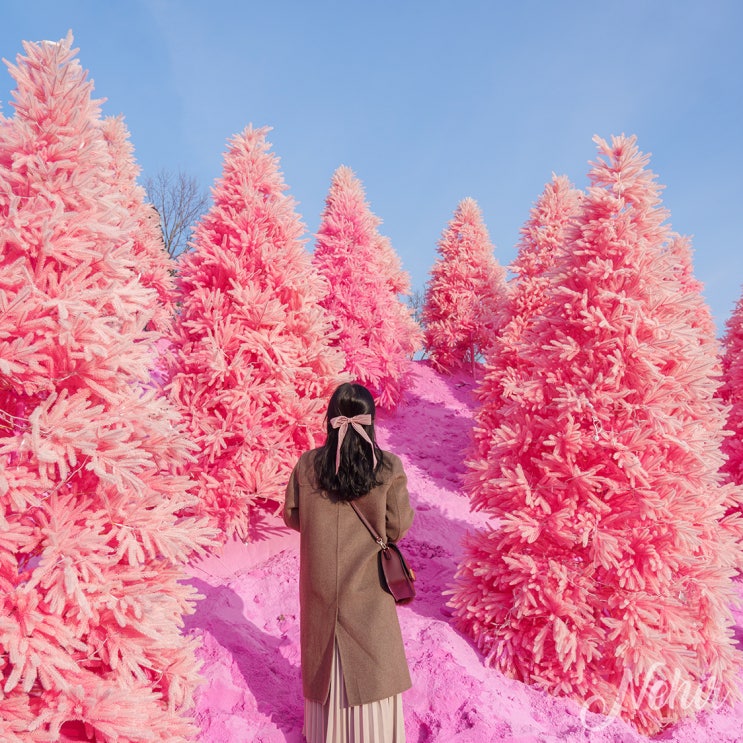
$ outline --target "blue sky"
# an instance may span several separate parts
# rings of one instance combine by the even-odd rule
[[[0,25],[0,56],[12,61],[22,50],[21,40],[61,39],[71,28],[83,67],[89,71],[107,114],[124,114],[143,173],[183,169],[208,188],[220,174],[227,140],[249,124],[274,127],[269,136],[310,238],[317,227],[333,171],[341,164],[349,165],[363,182],[370,203],[417,289],[423,289],[436,256],[436,243],[460,200],[470,195],[479,202],[500,263],[513,261],[519,230],[553,172],[567,174],[578,188],[587,186],[588,161],[596,155],[592,135],[635,134],[658,176],[674,230],[693,237],[695,268],[721,332],[743,285],[743,4],[737,0],[613,2],[482,1],[313,2],[291,1],[47,1],[3,0]],[[13,82],[5,69],[0,78],[0,103],[7,116]]]

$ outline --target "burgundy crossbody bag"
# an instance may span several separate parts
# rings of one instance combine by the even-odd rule
[[[349,503],[381,549],[379,558],[386,589],[394,598],[397,604],[409,604],[416,595],[415,582],[415,574],[406,561],[400,550],[394,542],[385,542],[358,508],[352,500]]]

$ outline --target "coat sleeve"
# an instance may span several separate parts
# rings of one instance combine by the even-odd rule
[[[410,504],[407,486],[407,478],[401,463],[398,458],[394,463],[392,479],[387,492],[386,511],[386,536],[388,540],[395,542],[402,538],[408,530],[413,522],[414,512]]]
[[[296,465],[293,470],[289,481],[286,488],[283,515],[284,521],[287,526],[298,531],[300,530],[299,503],[299,496],[298,465]]]

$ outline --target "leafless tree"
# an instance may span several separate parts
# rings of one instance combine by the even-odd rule
[[[416,322],[425,330],[423,319],[423,309],[425,302],[425,290],[415,289],[406,297],[407,305],[412,311],[413,316]],[[416,359],[423,359],[427,357],[427,350],[424,348],[416,353],[414,357]]]
[[[200,187],[197,181],[180,170],[176,173],[166,170],[161,170],[153,177],[146,177],[143,183],[148,199],[159,213],[165,247],[172,258],[186,250],[195,223],[206,211],[209,205],[210,197],[206,190]]]
[[[423,308],[425,301],[425,295],[424,291],[415,288],[407,298],[407,303],[413,312],[413,317],[419,325],[423,326],[422,315]]]

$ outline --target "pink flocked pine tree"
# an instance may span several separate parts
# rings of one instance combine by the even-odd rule
[[[17,84],[14,119],[2,121],[0,144],[0,416],[0,675],[0,737],[4,742],[53,740],[186,741],[196,730],[190,719],[193,692],[198,681],[194,642],[182,635],[182,614],[193,612],[195,591],[181,582],[184,564],[207,544],[202,524],[176,515],[193,504],[189,479],[173,473],[193,448],[178,430],[176,413],[148,387],[156,335],[143,331],[156,298],[137,278],[132,248],[138,226],[126,209],[126,197],[115,188],[97,102],[91,100],[92,86],[74,56],[71,34],[59,43],[25,44],[25,52],[10,69]]]
[[[249,128],[233,138],[225,158],[223,173],[213,191],[214,205],[196,227],[193,250],[181,257],[179,279],[181,305],[172,340],[171,396],[186,419],[191,435],[201,449],[195,470],[199,485],[200,513],[206,514],[225,540],[235,535],[248,540],[250,527],[265,515],[265,506],[274,511],[283,501],[283,491],[291,468],[301,452],[315,445],[315,435],[323,431],[323,416],[328,397],[340,380],[344,357],[327,343],[332,337],[329,322],[318,302],[327,289],[312,265],[301,238],[304,228],[281,176],[276,155],[270,152],[265,129]]]
[[[165,248],[157,212],[151,204],[145,202],[145,190],[136,183],[139,171],[134,159],[132,146],[129,140],[129,133],[121,117],[109,117],[103,121],[103,134],[108,146],[111,162],[111,174],[114,180],[112,185],[122,192],[127,209],[137,222],[137,228],[134,234],[133,250],[136,262],[135,270],[144,286],[156,292],[157,301],[152,308],[153,316],[147,327],[163,334],[169,333],[174,312],[174,284],[173,273],[174,265]]]
[[[578,213],[582,193],[573,188],[566,176],[553,176],[531,211],[529,219],[522,229],[517,257],[509,267],[514,274],[501,307],[502,327],[488,349],[484,375],[475,393],[481,404],[476,415],[466,485],[476,507],[480,490],[480,476],[487,477],[491,433],[499,425],[501,415],[509,416],[509,398],[512,391],[521,389],[522,379],[528,379],[528,360],[520,354],[519,344],[524,333],[540,316],[548,297],[550,280],[548,274],[560,251],[564,250],[568,232]]]
[[[727,427],[731,435],[724,440],[723,451],[727,458],[724,469],[730,480],[739,485],[743,485],[743,298],[740,298],[726,324],[726,331],[723,341],[724,352],[722,357],[723,373],[723,383],[720,389],[720,397],[729,408]]]
[[[490,664],[510,676],[554,693],[576,698],[593,711],[623,716],[648,735],[706,705],[735,696],[740,657],[731,636],[734,573],[741,549],[740,517],[723,514],[741,499],[738,489],[721,481],[724,410],[716,398],[718,366],[712,338],[703,343],[703,323],[695,321],[702,298],[683,281],[672,261],[672,239],[654,178],[633,138],[617,137],[610,145],[597,138],[601,156],[590,172],[591,185],[566,249],[550,272],[551,291],[540,318],[522,336],[520,351],[530,362],[528,377],[510,395],[509,413],[493,431],[487,469],[475,501],[499,520],[493,529],[468,537],[452,598],[457,624],[472,636]]]
[[[369,387],[381,407],[395,408],[410,382],[411,359],[422,343],[422,334],[409,309],[401,300],[401,295],[409,294],[409,280],[388,240],[377,231],[381,221],[370,210],[360,181],[348,167],[340,166],[334,174],[316,240],[313,263],[328,282],[330,289],[322,301],[337,333],[336,343],[346,357],[346,369],[353,379]]]
[[[438,244],[439,258],[432,268],[426,292],[422,316],[425,330],[425,346],[432,364],[439,372],[450,373],[463,369],[475,370],[475,364],[483,360],[484,351],[494,342],[502,324],[504,305],[507,298],[505,269],[497,262],[493,254],[493,247],[476,201],[467,197],[458,206]]]

